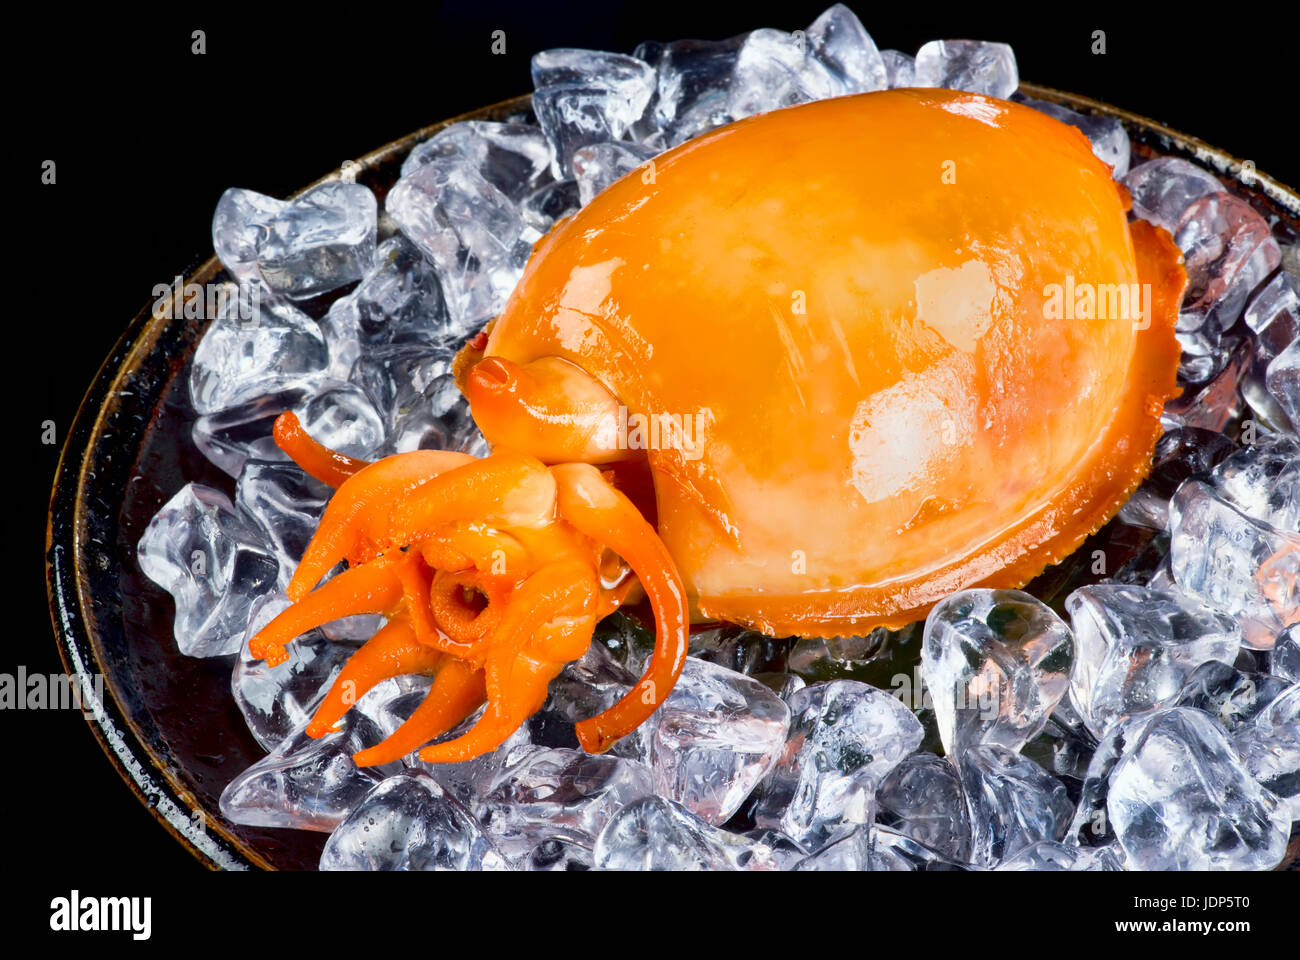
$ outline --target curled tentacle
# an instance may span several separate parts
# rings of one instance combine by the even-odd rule
[[[541,569],[522,584],[512,598],[501,625],[489,641],[486,668],[487,709],[472,729],[458,739],[424,748],[419,757],[428,762],[456,762],[472,758],[496,748],[546,701],[548,683],[559,673],[567,659],[554,660],[529,648],[547,630],[560,632],[564,639],[548,634],[549,643],[561,642],[563,654],[577,650],[579,657],[590,641],[598,590],[594,569],[576,561],[565,561]]]
[[[401,727],[379,744],[354,754],[354,762],[361,766],[389,763],[401,758],[454,727],[477,709],[486,697],[484,671],[468,662],[448,657],[437,672],[427,697]]]
[[[431,482],[441,475],[477,461],[467,454],[439,451],[415,451],[383,459],[363,468],[344,482],[330,501],[286,591],[291,599],[300,600],[328,571],[345,558],[352,562],[365,562],[374,552],[395,545],[390,543],[378,544],[374,538],[393,503],[420,486]]]
[[[276,444],[308,474],[336,490],[350,477],[368,465],[368,461],[350,457],[332,450],[315,441],[302,427],[298,417],[292,411],[286,411],[276,418],[273,429],[273,437]]]
[[[683,669],[688,647],[689,614],[684,585],[666,546],[629,500],[607,483],[595,468],[584,464],[568,464],[551,468],[557,480],[557,493],[560,515],[576,529],[619,554],[635,572],[650,601],[656,619],[656,640],[649,667],[640,681],[613,707],[575,725],[579,741],[589,752],[602,752],[645,721],[670,693]]]
[[[318,738],[328,733],[354,703],[380,682],[397,676],[432,672],[444,661],[444,654],[418,642],[409,623],[400,617],[391,620],[349,658],[320,705],[306,731],[309,737]]]
[[[364,613],[392,614],[402,599],[402,584],[398,574],[407,557],[401,553],[394,556],[385,555],[367,564],[344,571],[280,613],[252,638],[249,645],[250,654],[274,666],[287,660],[286,644],[307,631],[339,618]]]

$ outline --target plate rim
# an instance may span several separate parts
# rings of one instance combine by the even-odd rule
[[[104,668],[104,657],[90,599],[86,594],[85,487],[90,451],[94,449],[118,386],[156,344],[167,319],[156,314],[157,303],[150,303],[136,314],[97,369],[73,417],[55,469],[47,517],[45,555],[47,600],[56,644],[65,672],[86,690],[84,718],[115,770],[159,823],[202,864],[212,870],[277,869],[262,854],[228,829],[220,816],[204,809],[166,762],[156,754],[125,708],[112,672]],[[1221,149],[1152,119],[1089,97],[1032,83],[1021,83],[1017,91],[1088,113],[1118,118],[1127,128],[1138,127],[1156,135],[1170,154],[1183,154],[1247,190],[1257,191],[1300,219],[1300,192]],[[495,120],[531,110],[531,94],[523,94],[438,121],[384,144],[346,166],[350,176],[375,169],[452,124],[475,120]],[[214,255],[194,262],[182,274],[182,284],[210,282],[225,270]],[[290,200],[324,183],[344,180],[345,170],[334,170],[289,195]],[[103,676],[104,698],[95,693],[94,675]]]

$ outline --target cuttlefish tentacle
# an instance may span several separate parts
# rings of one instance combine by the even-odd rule
[[[383,742],[356,754],[357,764],[389,763],[446,733],[487,702],[481,718],[459,738],[425,747],[419,755],[429,762],[458,762],[496,748],[546,701],[548,685],[567,662],[580,658],[590,645],[596,622],[643,588],[658,622],[656,645],[646,676],[618,705],[579,725],[579,740],[590,750],[603,750],[637,726],[667,696],[680,673],[686,652],[687,614],[684,588],[666,549],[632,502],[595,468],[581,463],[548,467],[535,457],[503,452],[481,458],[419,450],[355,467],[341,482],[291,582],[293,603],[249,642],[252,654],[279,663],[293,637],[340,616],[380,612],[389,622],[348,661],[307,728],[313,738],[328,734],[357,699],[384,679],[407,674],[433,675],[429,694],[408,720]],[[323,476],[340,462],[284,418],[290,455],[303,454]],[[349,568],[312,589],[342,559]]]

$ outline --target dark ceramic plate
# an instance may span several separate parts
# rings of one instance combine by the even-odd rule
[[[188,362],[203,331],[201,321],[158,317],[148,307],[131,321],[83,400],[62,455],[51,500],[47,547],[47,582],[54,627],[67,673],[84,679],[103,674],[103,697],[88,696],[86,715],[97,738],[127,784],[174,837],[210,868],[316,869],[325,834],[253,828],[227,823],[217,808],[223,786],[265,754],[250,735],[230,693],[231,658],[194,659],[179,654],[172,636],[173,601],[138,570],[135,545],[154,513],[185,483],[194,481],[232,492],[233,481],[199,454],[189,438],[195,414],[188,399]],[[1141,117],[1074,95],[1023,83],[1022,92],[1084,112],[1118,116],[1131,137],[1135,161],[1163,155],[1182,156],[1210,170],[1266,217],[1282,240],[1300,239],[1300,195],[1221,151]],[[365,156],[355,170],[357,181],[371,188],[382,203],[410,149],[451,122],[500,119],[529,112],[531,98],[523,96],[424,128]],[[1080,565],[1066,561],[1030,586],[1050,603],[1075,585]],[[193,270],[184,280],[200,284],[229,279],[214,257]],[[1300,860],[1300,841],[1294,839],[1287,856],[1288,867]]]

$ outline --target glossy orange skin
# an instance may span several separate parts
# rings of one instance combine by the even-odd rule
[[[630,457],[563,415],[567,393],[599,406],[600,386],[632,414],[711,414],[698,460],[671,450],[650,450],[658,530],[685,582],[694,616],[739,622],[773,635],[833,636],[913,621],[950,592],[974,585],[1019,586],[1068,553],[1115,512],[1148,470],[1163,403],[1177,393],[1174,321],[1185,280],[1179,254],[1163,231],[1127,221],[1125,198],[1079,132],[1036,111],[1005,101],[945,90],[897,90],[817,102],[741,121],[689,142],[621,180],[539,242],[521,281],[482,349],[469,356],[461,374],[474,414],[493,446],[560,461],[571,447],[595,462]],[[1049,307],[1052,284],[1111,285],[1150,284],[1153,306],[1145,320],[1059,315]],[[545,398],[494,383],[480,357],[499,358],[506,371],[559,357],[583,371],[544,386]]]

